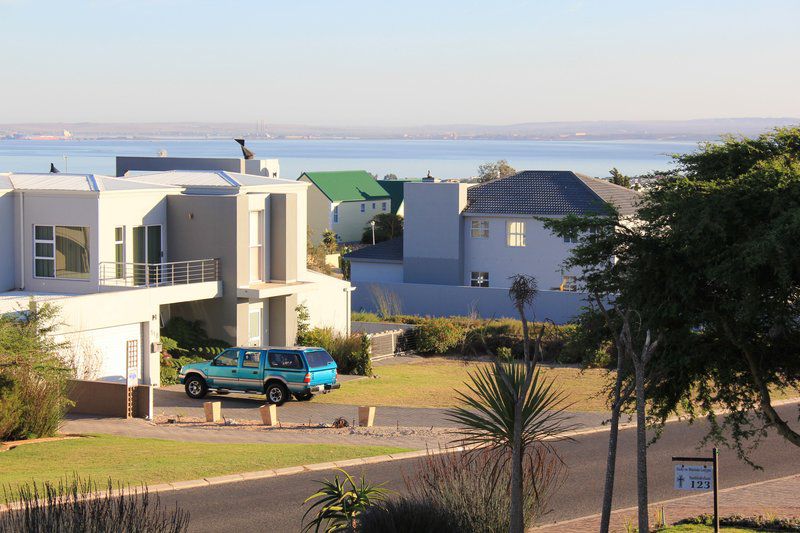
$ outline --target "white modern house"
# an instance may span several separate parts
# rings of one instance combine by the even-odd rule
[[[219,171],[172,171],[138,175],[135,179],[83,174],[0,174],[0,314],[21,311],[47,301],[60,308],[57,335],[70,342],[70,352],[83,378],[159,385],[159,329],[171,315],[201,321],[210,335],[236,345],[294,345],[297,323],[296,306],[303,302],[309,307],[312,324],[350,331],[350,283],[306,270],[306,182]]]
[[[407,183],[404,188],[405,222],[403,238],[354,251],[345,257],[351,261],[351,282],[360,289],[353,300],[354,309],[374,309],[374,291],[393,292],[403,304],[403,312],[426,315],[461,315],[476,311],[484,316],[515,316],[507,295],[510,277],[520,273],[536,277],[540,290],[536,309],[538,317],[564,321],[576,314],[585,296],[574,292],[575,272],[565,271],[562,265],[575,243],[573,239],[556,238],[538,218],[597,213],[613,204],[626,217],[634,214],[639,195],[635,191],[570,171],[524,171],[512,176],[482,184],[444,183],[431,182]]]

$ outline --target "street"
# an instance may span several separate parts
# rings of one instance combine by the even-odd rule
[[[162,502],[169,506],[177,504],[191,513],[191,531],[204,532],[227,530],[298,531],[304,510],[302,503],[318,487],[313,481],[333,476],[333,471],[316,472],[249,482],[242,482],[161,494]],[[551,503],[552,511],[541,523],[575,518],[599,512],[602,496],[607,448],[607,432],[601,432],[555,444],[567,467],[566,479]],[[660,440],[650,448],[648,455],[650,501],[654,502],[687,495],[673,489],[673,455],[709,455],[709,449],[699,450],[695,448],[705,433],[706,423],[689,424],[678,422],[668,424]],[[722,448],[720,454],[720,489],[800,473],[800,451],[772,432],[751,456],[764,470],[756,470],[736,458],[734,452]],[[635,458],[635,433],[631,428],[620,432],[614,507],[624,508],[636,505]],[[365,475],[371,483],[386,482],[387,487],[400,491],[404,490],[403,473],[411,473],[418,463],[417,459],[371,465],[350,470],[350,474]],[[781,414],[791,420],[796,418],[797,406],[790,405],[779,408]]]

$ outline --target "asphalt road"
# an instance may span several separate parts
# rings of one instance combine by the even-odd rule
[[[299,531],[303,509],[302,502],[317,489],[314,481],[334,475],[329,470],[311,473],[174,492],[161,495],[162,502],[171,505],[177,504],[191,513],[191,531],[214,532],[223,530],[256,531]],[[567,466],[567,478],[552,502],[552,511],[546,518],[546,522],[575,518],[600,512],[607,448],[607,431],[577,438],[574,442],[557,442],[557,448]],[[800,473],[800,449],[789,444],[772,432],[751,456],[764,470],[756,470],[736,458],[733,452],[723,449],[720,456],[720,487],[725,488]],[[698,450],[697,445],[705,433],[705,423],[691,425],[676,422],[668,425],[660,440],[650,448],[648,455],[650,502],[688,495],[673,489],[672,455],[710,455],[709,448]],[[635,431],[628,429],[620,432],[614,508],[624,508],[636,505],[635,458]],[[388,487],[403,492],[403,473],[411,473],[418,464],[417,459],[371,465],[351,470],[352,475],[364,473],[371,482],[387,482]],[[796,420],[797,406],[784,406],[778,410],[791,420]]]

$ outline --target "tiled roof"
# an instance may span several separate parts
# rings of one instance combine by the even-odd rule
[[[508,177],[471,187],[467,191],[468,202],[464,214],[496,214],[551,215],[585,214],[602,213],[606,203],[614,204],[623,216],[633,214],[639,195],[636,191],[612,184],[607,181],[580,175],[570,171],[524,171]]]
[[[300,177],[306,176],[327,197],[333,202],[354,201],[364,201],[387,198],[391,195],[367,172],[362,170],[354,170],[352,171],[308,172],[303,173]]]
[[[344,255],[344,258],[353,260],[380,261],[403,261],[403,237],[398,237],[356,250]]]

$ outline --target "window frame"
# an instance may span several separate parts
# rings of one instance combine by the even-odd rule
[[[241,368],[253,369],[257,369],[261,368],[263,350],[253,350],[243,349],[241,355],[240,362]],[[256,354],[258,360],[255,366],[251,365],[246,365],[245,363],[247,359],[248,354]]]
[[[241,358],[241,351],[236,348],[231,348],[224,351],[218,355],[213,359],[212,366],[226,368],[237,368],[240,366]],[[219,360],[228,353],[232,353],[235,354],[235,359],[236,363],[233,365],[226,365],[218,364]]]
[[[123,279],[125,276],[125,257],[126,253],[125,246],[125,226],[116,226],[114,229],[114,242],[115,264],[115,279]],[[118,230],[121,234],[121,236],[117,235]]]
[[[263,282],[265,277],[264,260],[264,249],[263,245],[264,241],[264,210],[249,211],[248,220],[248,250],[249,282]],[[257,252],[257,265],[253,273],[253,254]],[[255,237],[256,241],[254,244],[253,222],[254,214],[256,221],[256,232]]]
[[[383,201],[385,202],[382,202],[381,209],[384,212],[388,211],[387,210],[387,202]]]
[[[65,281],[70,281],[87,282],[91,281],[91,226],[56,224],[32,224],[33,247],[32,251],[33,263],[32,278]],[[87,260],[87,270],[82,277],[62,277],[58,276],[57,258],[57,228],[77,228],[85,231],[86,237],[84,248]],[[53,276],[48,276],[37,275],[36,267],[37,261],[51,261]],[[37,254],[36,244],[52,244],[52,256],[41,256]],[[36,228],[51,228],[52,239],[41,239],[36,237]]]
[[[252,346],[261,346],[263,338],[263,331],[264,327],[263,316],[263,307],[259,306],[250,306],[248,309],[248,343]],[[258,327],[257,336],[253,336],[252,325],[253,314],[254,315],[258,314]]]
[[[337,204],[333,209],[333,224],[338,224],[339,222],[339,207]]]
[[[365,213],[366,209],[366,205],[365,203],[361,203],[360,206],[360,211],[361,213]]]
[[[490,288],[489,272],[471,271],[470,284],[471,287],[486,288]]]
[[[306,368],[304,359],[299,352],[283,351],[270,351],[268,354],[267,362],[270,368],[284,371],[305,372]],[[285,355],[295,356],[299,362],[300,366],[296,367],[278,366],[273,363],[273,356],[287,356]]]
[[[526,247],[526,224],[524,220],[506,220],[506,247]],[[513,231],[513,227],[521,225],[521,231]]]
[[[479,220],[472,220],[471,223],[470,230],[471,238],[480,239],[488,239],[490,234],[489,231],[489,221],[481,219]]]

